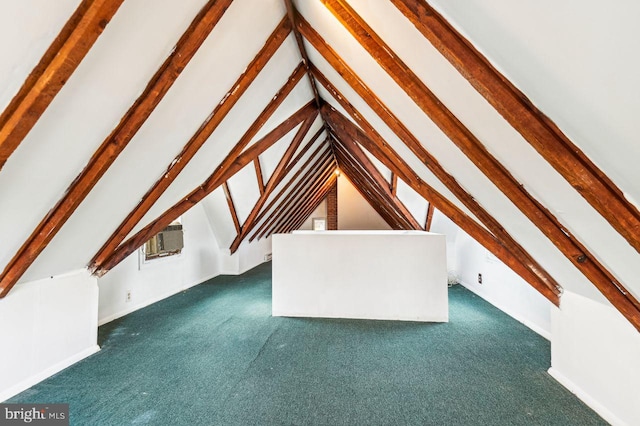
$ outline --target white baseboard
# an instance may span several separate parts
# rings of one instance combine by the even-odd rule
[[[114,320],[122,317],[167,298],[193,287],[220,275],[219,273],[215,273],[197,280],[192,284],[160,294],[155,297],[146,300],[140,303],[134,305],[130,308],[112,314],[98,320],[98,326],[101,326]]]
[[[623,421],[581,388],[568,378],[557,370],[552,367],[548,369],[548,374],[552,376],[557,381],[567,389],[574,394],[583,402],[592,409],[605,420],[614,426],[630,426]]]
[[[82,351],[36,374],[26,379],[11,387],[0,392],[0,402],[8,399],[16,395],[72,365],[81,360],[99,351],[100,347],[97,345],[89,347]]]

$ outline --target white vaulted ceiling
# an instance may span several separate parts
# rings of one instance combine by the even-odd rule
[[[427,6],[422,0],[294,0],[288,13],[286,0],[180,1],[166,0],[80,1],[25,0],[0,5],[0,107],[4,112],[0,124],[0,284],[4,295],[18,280],[27,281],[88,266],[103,274],[138,245],[150,232],[189,206],[188,195],[204,206],[219,244],[234,250],[254,238],[292,229],[269,224],[312,208],[334,179],[333,170],[337,165],[393,229],[424,226],[429,205],[455,208],[454,221],[493,252],[519,244],[536,266],[524,266],[529,272],[543,270],[560,287],[615,306],[640,329],[640,275],[639,248],[640,146],[637,142],[640,83],[636,79],[639,5],[617,0],[604,7],[597,2],[434,0],[427,2],[474,48],[522,93],[518,100],[506,102],[507,110],[518,102],[533,106],[527,113],[560,128],[582,156],[613,183],[612,192],[630,215],[608,216],[580,193],[581,170],[569,168],[562,175],[552,163],[558,148],[551,145],[537,151],[522,129],[518,129],[489,100],[501,96],[498,92],[481,93],[463,69],[474,69],[472,59],[452,60],[447,47],[434,47],[397,5]],[[464,154],[434,116],[427,114],[407,93],[417,86],[406,76],[413,73],[513,179],[509,185],[528,194],[538,206],[533,214],[495,181],[501,177],[483,171],[484,164]],[[45,72],[22,100],[15,98],[51,45],[65,26],[78,32],[82,25],[68,21],[78,7],[102,11],[113,7],[113,17],[93,21],[95,43],[70,37],[65,46],[86,47],[87,54],[70,70],[60,65],[61,76],[48,80]],[[336,70],[321,47],[305,36],[306,22],[356,75],[418,142],[468,194],[466,199],[436,176],[356,90],[343,70]],[[93,167],[101,146],[139,103],[154,97],[159,87],[168,90],[156,105],[133,115],[142,119],[140,128],[117,139],[108,149],[128,138],[123,151],[115,153],[103,173],[87,184],[76,178]],[[148,192],[178,162],[184,169],[130,227],[106,254],[110,262],[95,262],[97,255]],[[181,163],[180,151],[216,111],[236,101],[191,160]],[[185,51],[176,46],[192,29],[204,7],[223,14],[199,47],[193,41]],[[375,58],[348,29],[358,14],[386,46]],[[256,67],[250,64],[280,26],[291,28],[269,60]],[[395,81],[382,65],[387,53],[407,66],[402,82]],[[168,58],[178,64],[192,49],[193,57],[154,86],[154,77]],[[373,129],[354,117],[313,72],[320,72]],[[362,139],[374,129],[385,142],[379,155]],[[33,121],[23,136],[9,136],[11,124]],[[389,147],[397,153],[407,176],[398,176]],[[335,8],[353,9],[351,20],[338,19]],[[254,158],[258,161],[267,193],[259,186]],[[557,304],[558,290],[550,284],[547,297]],[[242,75],[252,75],[241,88],[232,89]],[[327,118],[336,112],[347,118],[342,124]],[[226,186],[236,209],[230,211],[224,191]],[[425,197],[427,184],[440,195]],[[243,229],[239,236],[233,220],[234,213]],[[600,278],[583,272],[594,267]],[[28,110],[29,96],[39,100]],[[58,59],[70,52],[59,47]],[[43,222],[51,226],[33,234]],[[296,112],[295,121],[281,129]],[[69,189],[81,184],[78,195]],[[290,85],[281,98],[275,94]]]

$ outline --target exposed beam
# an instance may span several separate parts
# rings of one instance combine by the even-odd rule
[[[435,209],[432,203],[429,203],[426,218],[425,227],[425,231],[429,232],[431,228],[433,218],[433,214]]]
[[[300,226],[299,224],[303,222],[306,215],[306,217],[314,211],[311,209],[314,204],[322,201],[328,191],[334,183],[336,179],[335,173],[330,173],[324,181],[320,180],[316,183],[320,185],[318,190],[316,186],[315,191],[306,193],[299,199],[294,212],[292,215],[285,216],[286,221],[281,225],[279,229],[275,229],[273,233],[288,233]]]
[[[421,230],[422,227],[406,207],[389,188],[387,182],[376,167],[358,145],[345,145],[344,147],[348,152],[348,153],[356,159],[358,164],[362,166],[384,194],[385,198],[392,207],[408,222],[410,229],[417,230]]]
[[[397,175],[393,173],[392,172],[390,188],[392,192],[392,193],[395,197],[397,194]]]
[[[411,225],[403,218],[399,216],[398,212],[391,209],[391,205],[389,200],[385,198],[373,188],[372,182],[366,178],[362,170],[358,170],[356,165],[346,160],[342,153],[336,155],[340,169],[345,177],[367,202],[384,220],[392,229],[401,230],[412,229]],[[335,147],[338,152],[341,148]]]
[[[248,240],[251,241],[257,237],[262,238],[262,231],[269,227],[273,221],[275,221],[281,211],[287,207],[292,197],[294,197],[300,187],[311,181],[315,173],[317,173],[331,161],[332,161],[333,155],[330,150],[320,145],[305,163],[294,175],[267,206],[262,211],[256,220],[262,224],[253,233]],[[295,186],[286,194],[287,189],[295,182]],[[324,148],[325,148],[316,160],[315,156]],[[284,199],[276,205],[278,201],[284,194]],[[262,219],[268,214],[268,215],[263,221]]]
[[[147,85],[144,91],[127,112],[118,125],[96,151],[85,168],[66,191],[64,195],[41,222],[5,268],[0,277],[0,297],[4,297],[57,233],[124,149],[168,91],[225,12],[232,0],[210,0],[201,10],[177,43],[174,49]]]
[[[481,143],[397,56],[351,7],[338,0],[322,0],[344,26],[394,80],[450,139],[511,201],[526,217],[544,233],[547,237],[599,290],[636,328],[640,331],[640,304],[608,270],[572,235],[563,227],[551,213],[527,192],[495,157],[491,155]]]
[[[288,19],[283,18],[262,48],[239,77],[195,133],[185,145],[181,151],[168,166],[166,171],[147,192],[136,206],[116,229],[89,263],[90,269],[93,270],[100,266],[142,219],[172,183],[210,137],[255,79],[281,45],[291,31]],[[305,72],[301,63],[292,75],[295,77],[290,80],[288,87],[294,87]]]
[[[222,186],[234,225],[237,234],[241,233],[241,228],[233,200],[227,182],[224,182]]]
[[[543,283],[555,293],[560,294],[560,286],[506,231],[492,216],[477,203],[437,161],[434,157],[429,154],[415,137],[379,100],[364,84],[357,84],[351,71],[335,61],[333,56],[328,55],[333,63],[342,71],[349,81],[353,82],[353,86],[357,93],[363,96],[365,100],[379,116],[411,150],[441,181],[480,221],[500,242],[500,246],[504,246],[509,252],[512,257],[511,261],[518,260],[519,264],[516,268],[524,268],[537,277],[535,281]],[[351,116],[372,140],[376,141],[379,146],[385,146],[386,142],[377,132],[328,80],[314,67],[314,74],[318,80]],[[514,264],[508,265],[520,275],[521,269],[514,269]],[[447,212],[455,213],[455,210],[447,210]],[[530,282],[536,288],[536,282]],[[528,282],[530,280],[521,275]],[[431,198],[426,200],[431,202]]]
[[[168,209],[159,217],[122,243],[94,272],[98,276],[103,275],[133,252],[178,217],[183,214],[226,181],[270,147],[309,116],[317,111],[313,103],[308,103],[286,120],[258,141],[245,150],[246,146],[274,111],[273,104],[281,101],[275,97],[249,128],[216,170],[200,185],[180,201]]]
[[[259,189],[260,194],[263,195],[265,191],[265,185],[263,179],[263,175],[259,157],[254,160],[254,166],[256,174],[257,182]]]
[[[231,253],[235,253],[239,246],[256,224],[255,219],[273,191],[280,183],[285,176],[286,167],[294,155],[313,124],[319,112],[316,109],[315,113],[309,115],[305,120],[296,133],[292,141],[280,160],[266,185],[263,193],[259,198],[243,224],[241,231],[233,241],[230,248]]]
[[[20,89],[0,116],[0,171],[7,160],[27,135],[76,69],[101,34],[124,0],[83,0],[25,81]]]
[[[300,214],[296,222],[295,222],[287,229],[283,232],[287,233],[291,232],[300,228],[300,227],[318,207],[337,183],[337,179],[334,175],[329,182],[327,182],[326,186],[321,189],[321,192],[316,195],[315,198],[310,201],[305,209]]]
[[[559,305],[559,299],[556,287],[550,287],[533,269],[530,265],[525,265],[520,258],[516,257],[493,235],[468,216],[426,183],[410,168],[398,154],[387,145],[383,145],[371,139],[363,132],[331,106],[327,104],[322,107],[321,111],[327,123],[340,137],[343,143],[359,143],[414,190],[446,215],[463,230],[495,255],[555,305]]]
[[[303,173],[315,158],[318,153],[324,148],[321,143],[305,162],[287,182],[260,213],[255,220],[259,224],[264,217],[273,207],[286,192],[289,187],[297,180],[301,173]],[[321,132],[317,133],[303,148],[298,155],[290,162],[285,171],[285,175],[288,175],[304,154],[315,142],[315,141],[324,130],[324,127]],[[249,238],[249,242],[252,242],[258,231],[255,231]],[[322,160],[322,156],[317,160],[318,161]]]
[[[259,237],[260,238],[269,236],[281,228],[283,224],[288,221],[288,220],[295,211],[300,200],[309,194],[315,193],[322,182],[326,181],[335,168],[335,159],[332,154],[328,164],[324,169],[320,169],[319,173],[315,172],[314,173],[315,178],[305,181],[303,187],[294,192],[292,190],[292,195],[280,211],[282,212],[275,216],[271,223],[263,230]]]
[[[295,28],[295,23],[296,15],[298,14],[291,0],[284,0],[285,6],[287,11],[287,15],[288,19],[294,29],[294,35],[296,40],[297,46],[303,61],[307,70],[307,74],[309,81],[311,87],[313,92],[317,108],[320,108],[320,98],[316,83],[308,68],[310,62],[304,44],[302,37],[299,32]]]
[[[304,36],[325,59],[378,116],[417,157],[480,221],[520,263],[532,273],[538,276],[538,280],[544,283],[556,293],[560,293],[560,287],[557,283],[504,229],[455,179],[439,163],[422,145],[419,141],[375,94],[342,59],[303,18],[299,16],[297,23],[299,29]],[[369,137],[381,144],[387,144],[376,131],[328,80],[319,70],[312,65],[311,69],[315,77],[348,112]]]
[[[449,24],[443,17],[424,0],[392,0],[392,2],[432,44],[507,121],[572,185],[636,250],[640,251],[640,214],[636,208],[626,200],[621,190],[547,117],[518,89],[504,76],[466,39]]]

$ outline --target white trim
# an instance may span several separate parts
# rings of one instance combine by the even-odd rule
[[[480,293],[476,290],[474,285],[470,285],[462,282],[458,285],[461,285],[492,305],[527,327],[539,335],[547,340],[551,341],[551,332],[540,327],[536,324],[522,317],[518,314],[514,313],[508,308],[502,305],[498,304],[491,300],[487,298],[484,294]]]
[[[48,378],[81,360],[100,351],[100,347],[97,345],[93,345],[82,351],[36,374],[1,392],[0,393],[0,401],[4,401],[30,388],[40,382]]]
[[[202,283],[221,274],[211,274],[195,281],[196,283],[184,286],[180,288],[171,290],[171,291],[161,294],[154,298],[148,299],[138,304],[131,307],[131,308],[120,311],[98,320],[98,326],[101,326],[114,320],[122,317],[155,303],[172,296],[182,291],[184,291]]]
[[[568,378],[557,370],[552,367],[548,369],[548,374],[568,390],[574,394],[583,402],[592,409],[606,421],[615,426],[630,426],[623,421],[603,405]]]

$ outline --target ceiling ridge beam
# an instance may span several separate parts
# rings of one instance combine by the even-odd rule
[[[497,111],[559,173],[638,251],[640,251],[640,212],[624,196],[622,192],[559,128],[556,124],[543,113],[517,88],[503,75],[463,36],[427,2],[419,0],[392,0],[392,2],[423,35]]]
[[[249,232],[253,229],[257,222],[255,220],[260,211],[268,199],[272,192],[280,183],[285,176],[286,167],[294,155],[309,131],[319,113],[317,108],[314,113],[309,115],[301,125],[289,146],[278,163],[274,171],[266,184],[264,192],[260,196],[243,224],[240,232],[231,244],[230,249],[232,255],[238,248]]]
[[[260,214],[255,218],[256,222],[260,223],[264,217],[274,206],[285,192],[314,159],[318,153],[322,150],[323,146],[321,143],[304,163],[265,207],[261,210]],[[300,154],[305,153],[312,146],[319,135],[324,129],[323,127],[320,132],[315,135],[305,146],[301,151]],[[293,168],[294,165],[303,157],[299,154],[286,169],[285,174],[289,174]],[[249,237],[249,241],[252,242],[257,232],[254,232],[252,236]]]
[[[463,230],[491,252],[555,305],[559,305],[559,298],[556,287],[549,286],[548,282],[540,278],[533,266],[524,263],[522,259],[516,256],[495,236],[431,187],[418,176],[392,148],[372,139],[359,128],[327,103],[320,109],[327,123],[340,137],[343,142],[354,144],[359,143],[387,167],[395,173],[416,192],[446,215]]]
[[[177,218],[203,199],[253,160],[303,121],[311,114],[315,114],[317,110],[313,102],[308,103],[258,141],[244,151],[246,146],[277,108],[274,104],[279,104],[286,96],[285,92],[280,94],[283,96],[276,96],[271,101],[217,168],[203,183],[153,221],[118,246],[99,267],[95,268],[93,273],[98,276],[103,275],[140,247],[148,240]],[[289,81],[284,87],[290,87]]]
[[[561,291],[560,286],[521,245],[517,243],[491,215],[458,183],[422,145],[419,141],[406,127],[344,61],[301,16],[297,21],[300,31],[306,38],[344,80],[396,135],[425,165],[481,222],[511,253],[511,255],[519,259],[521,264],[528,269],[557,294]],[[382,138],[364,118],[343,96],[316,67],[312,66],[312,71],[317,79],[334,98],[348,111],[351,116],[366,132],[369,136],[380,143],[385,142]]]
[[[335,145],[336,151],[340,152],[337,156],[338,164],[344,176],[369,205],[375,210],[392,229],[398,230],[415,229],[396,211],[390,209],[391,202],[374,189],[371,181],[367,180],[362,170],[358,170],[356,165],[349,162],[342,151],[339,145]]]
[[[328,165],[318,173],[314,173],[315,179],[305,183],[305,185],[298,192],[293,194],[289,201],[287,206],[283,209],[281,214],[277,215],[269,226],[268,225],[259,237],[259,239],[263,237],[268,237],[282,227],[283,223],[288,223],[288,220],[295,211],[301,200],[310,193],[315,193],[320,185],[328,179],[331,173],[334,173],[335,167],[335,158],[332,154],[328,161]]]
[[[262,211],[256,220],[262,223],[253,233],[249,238],[250,242],[257,238],[262,238],[262,231],[269,227],[282,210],[286,209],[289,204],[291,198],[295,196],[300,187],[304,187],[310,179],[314,179],[316,174],[319,174],[322,169],[328,167],[328,163],[333,159],[332,154],[329,149],[321,145],[308,160],[287,183],[270,203]],[[279,203],[278,200],[294,182],[297,182]],[[322,148],[326,148],[325,149],[311,165],[311,161]],[[262,219],[268,214],[269,214],[263,221]],[[304,173],[299,180],[298,177]]]
[[[541,230],[554,245],[559,249],[633,325],[640,331],[640,303],[626,289],[618,279],[605,268],[593,254],[565,228],[557,220],[542,204],[538,202],[482,144],[473,134],[428,88],[364,21],[353,9],[340,0],[322,0],[343,25],[363,47],[425,113],[452,141],[536,227]]]
[[[71,184],[64,195],[48,213],[25,242],[0,275],[0,298],[5,297],[22,275],[41,253],[74,212],[128,144],[168,91],[223,15],[232,0],[210,0],[200,11],[183,34],[172,51],[151,79],[142,93],[123,117],[117,126],[95,152],[83,170]]]
[[[274,233],[288,233],[296,229],[296,225],[301,222],[301,217],[306,215],[308,217],[313,211],[311,206],[315,203],[319,204],[326,195],[337,178],[335,173],[330,173],[324,181],[319,181],[320,187],[313,192],[306,193],[299,199],[293,215],[285,216],[286,221],[278,228],[274,229]]]
[[[334,57],[327,55],[331,63],[338,67],[338,72],[343,73],[344,78],[383,121],[410,149],[423,163],[479,220],[500,242],[500,246],[504,246],[509,252],[512,257],[510,267],[528,281],[530,280],[521,274],[524,268],[537,277],[534,281],[542,283],[558,295],[561,291],[560,285],[511,236],[481,205],[462,188],[459,184],[420,143],[410,131],[386,107],[364,84],[358,84],[349,68],[342,66],[334,61]],[[387,143],[364,118],[318,70],[314,68],[313,70],[318,80],[325,88],[342,106],[365,131],[368,136],[382,146]],[[500,248],[493,244],[494,249]],[[518,265],[513,261],[518,259]],[[427,198],[427,202],[433,201]],[[487,239],[488,244],[492,243]]]
[[[309,58],[301,35],[295,27],[295,21],[297,12],[291,0],[284,0],[285,5],[287,12],[287,16],[292,26],[297,46],[303,62],[305,65],[307,72],[307,76],[314,95],[315,102],[318,109],[320,108],[320,97],[315,80],[309,70]]]
[[[422,226],[418,222],[413,215],[400,200],[391,190],[387,182],[376,167],[366,155],[359,146],[355,145],[347,146],[345,144],[344,149],[348,151],[367,172],[377,184],[391,204],[398,212],[410,225],[410,229],[417,230],[423,230]]]
[[[89,270],[96,270],[126,237],[163,194],[211,136],[252,83],[283,43],[291,31],[289,21],[284,17],[269,37],[264,45],[206,119],[185,145],[181,151],[168,166],[165,172],[146,193],[138,204],[118,226],[89,263]],[[293,75],[302,74],[302,65],[299,65]],[[296,79],[291,79],[291,84],[297,83]]]
[[[8,105],[0,116],[0,171],[7,160],[24,139],[77,68],[122,4],[123,0],[83,0],[76,9]]]

